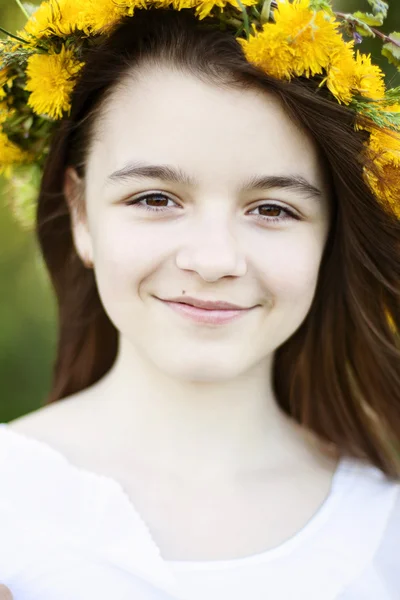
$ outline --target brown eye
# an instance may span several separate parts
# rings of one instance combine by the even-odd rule
[[[161,194],[152,194],[154,195],[149,195],[144,198],[140,199],[143,201],[144,200],[147,204],[148,202],[148,206],[151,206],[155,208],[160,207],[165,207],[170,199]]]
[[[126,205],[131,206],[135,205],[146,210],[155,212],[159,211],[168,210],[172,207],[167,205],[169,201],[173,202],[173,200],[167,196],[161,193],[150,193],[152,194],[147,194],[138,198],[129,200],[126,203]]]
[[[260,210],[260,214],[271,217],[279,217],[282,212],[283,212],[283,208],[277,206],[271,205],[263,205],[257,208]]]
[[[280,222],[292,220],[299,220],[299,217],[293,212],[287,208],[276,204],[272,204],[270,203],[261,205],[255,208],[252,212],[257,210],[261,212],[255,215],[258,219],[263,220],[267,222]]]

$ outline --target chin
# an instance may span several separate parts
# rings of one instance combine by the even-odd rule
[[[227,381],[236,378],[249,369],[249,365],[240,364],[236,364],[223,359],[223,360],[212,359],[212,356],[202,360],[193,360],[189,361],[187,356],[181,361],[165,364],[156,364],[157,368],[172,377],[179,380],[186,381],[210,383]]]

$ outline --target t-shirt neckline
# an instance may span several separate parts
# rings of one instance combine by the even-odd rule
[[[360,468],[356,460],[346,456],[341,456],[332,478],[329,494],[314,514],[299,531],[276,547],[248,556],[231,559],[208,560],[200,561],[163,560],[175,572],[188,571],[211,571],[240,568],[248,566],[249,564],[266,563],[290,553],[300,546],[307,543],[314,533],[318,531],[345,499],[345,491],[351,486],[359,472]]]
[[[360,469],[356,460],[345,456],[341,456],[332,478],[330,492],[324,501],[308,522],[295,534],[278,546],[254,555],[234,559],[206,560],[202,561],[168,560],[162,557],[160,549],[156,543],[147,524],[134,504],[125,491],[121,483],[109,476],[98,474],[76,466],[72,463],[61,453],[46,443],[26,435],[14,432],[7,427],[8,423],[0,423],[0,427],[11,433],[12,435],[46,449],[46,451],[63,459],[70,469],[98,481],[103,481],[116,491],[120,496],[124,498],[140,522],[155,552],[156,557],[171,574],[175,571],[198,570],[210,570],[229,569],[261,562],[268,562],[291,552],[301,545],[306,544],[308,538],[312,537],[312,534],[322,527],[334,510],[336,510],[344,496],[344,492],[352,483]]]

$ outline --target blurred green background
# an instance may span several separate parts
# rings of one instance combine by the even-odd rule
[[[7,206],[8,200],[4,182],[0,180],[0,422],[7,422],[42,406],[49,390],[52,367],[55,356],[56,334],[56,308],[51,288],[33,233],[27,233],[16,223]],[[0,26],[9,31],[14,32],[25,24],[25,18],[14,0],[0,0]],[[400,85],[400,75],[380,54],[381,44],[376,40],[367,39],[361,47],[364,52],[371,52],[376,62],[385,70],[388,85]],[[389,0],[390,7],[389,16],[383,29],[387,33],[400,30],[400,0]],[[336,0],[333,4],[336,9],[346,12],[357,10],[368,10],[367,0]]]

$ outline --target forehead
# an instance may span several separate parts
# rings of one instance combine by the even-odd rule
[[[88,170],[98,178],[100,172],[104,182],[108,175],[131,161],[143,161],[174,164],[198,180],[216,185],[231,185],[253,173],[280,175],[291,173],[305,177],[315,185],[322,185],[322,171],[316,147],[310,137],[289,118],[276,98],[270,94],[251,89],[232,89],[205,82],[188,73],[179,72],[168,67],[160,68],[150,67],[126,78],[114,91],[104,108],[88,158]]]

